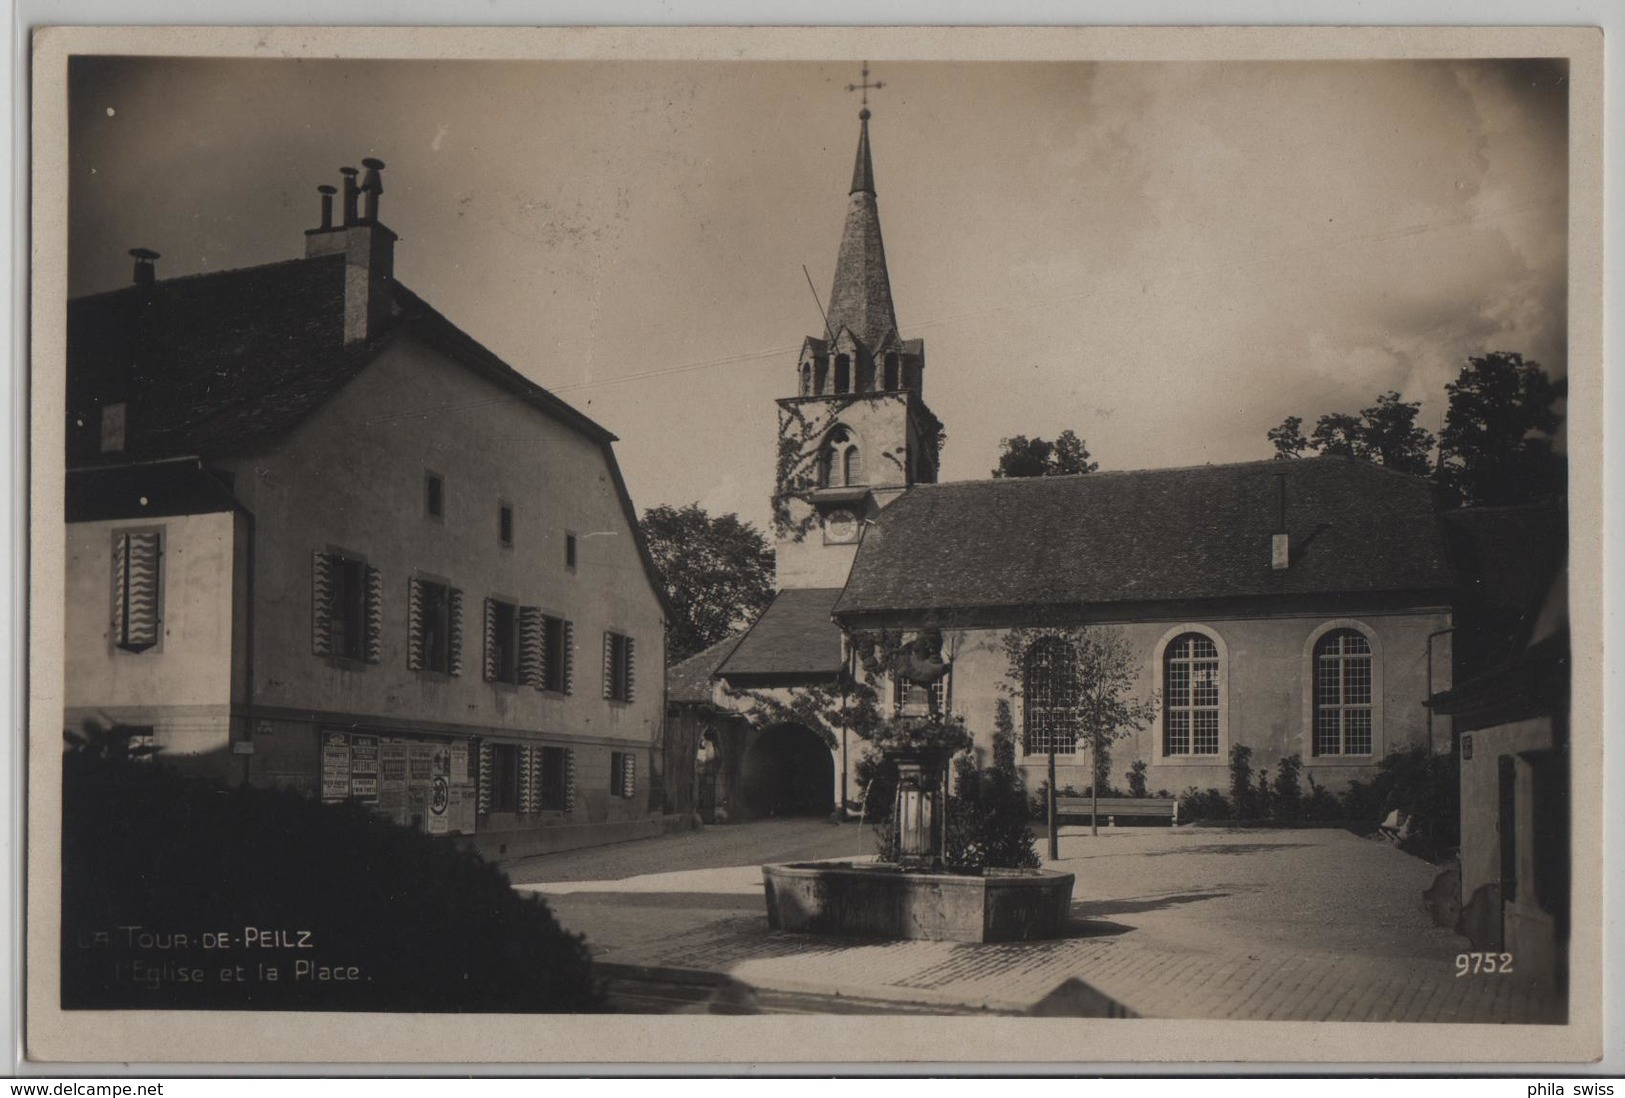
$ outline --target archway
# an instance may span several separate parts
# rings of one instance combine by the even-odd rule
[[[746,751],[741,778],[741,798],[745,811],[753,818],[800,815],[826,815],[832,810],[834,802],[834,760],[830,749],[821,737],[803,725],[786,723],[764,731]]]

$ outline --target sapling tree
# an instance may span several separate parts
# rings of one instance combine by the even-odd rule
[[[1042,736],[1041,744],[1028,743],[1028,749],[1043,745],[1048,755],[1049,856],[1054,860],[1058,855],[1054,800],[1054,757],[1056,750],[1087,743],[1091,756],[1091,773],[1098,775],[1102,749],[1114,741],[1132,735],[1149,725],[1159,712],[1156,696],[1141,696],[1137,690],[1142,661],[1121,629],[1113,626],[1090,624],[1064,627],[1050,626],[1017,628],[1006,635],[1004,645],[1007,661],[1005,691],[1023,699],[1028,734]],[[1098,802],[1100,781],[1096,779],[1091,790],[1091,834],[1098,834]]]

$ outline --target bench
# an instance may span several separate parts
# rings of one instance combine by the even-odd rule
[[[1167,818],[1173,827],[1178,824],[1178,800],[1171,798],[1139,798],[1101,797],[1098,802],[1098,815],[1110,825],[1115,825],[1116,818]],[[1057,796],[1056,801],[1056,815],[1058,821],[1070,818],[1090,819],[1091,814],[1091,799],[1086,797]]]

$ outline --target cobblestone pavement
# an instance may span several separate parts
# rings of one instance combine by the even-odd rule
[[[1098,838],[1063,832],[1059,868],[1076,874],[1071,937],[1051,942],[981,945],[932,942],[869,942],[768,932],[757,861],[797,859],[858,829],[786,820],[722,829],[739,834],[688,846],[686,838],[712,839],[710,830],[646,851],[610,847],[596,880],[586,879],[591,850],[555,879],[543,858],[522,869],[523,888],[544,892],[566,926],[585,933],[602,960],[623,965],[707,970],[749,986],[787,993],[844,995],[922,1006],[949,1005],[1025,1013],[1069,981],[1078,981],[1135,1013],[1152,1017],[1364,1021],[1528,1022],[1560,1020],[1550,1003],[1513,978],[1455,976],[1453,958],[1466,944],[1447,929],[1434,926],[1419,901],[1435,870],[1387,845],[1336,830],[1107,829]],[[619,865],[646,865],[648,872],[612,879]],[[754,852],[747,863],[723,864],[735,849]],[[681,869],[685,848],[704,865]],[[852,856],[850,841],[823,857]]]

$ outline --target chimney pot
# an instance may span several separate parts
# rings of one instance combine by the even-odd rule
[[[347,226],[355,224],[358,219],[357,205],[358,193],[357,177],[358,172],[356,168],[347,166],[341,167],[340,171],[343,176],[343,224]]]
[[[321,222],[320,229],[325,230],[333,229],[333,197],[336,192],[336,188],[330,185],[324,184],[316,187],[321,197]]]
[[[369,157],[362,160],[362,164],[367,170],[359,189],[365,196],[365,206],[364,219],[369,223],[376,223],[378,219],[379,200],[383,190],[380,173],[386,167],[381,160]]]
[[[161,258],[160,254],[150,249],[138,247],[129,250],[128,254],[135,259],[133,275],[133,282],[140,286],[151,286],[156,282],[155,261]]]

